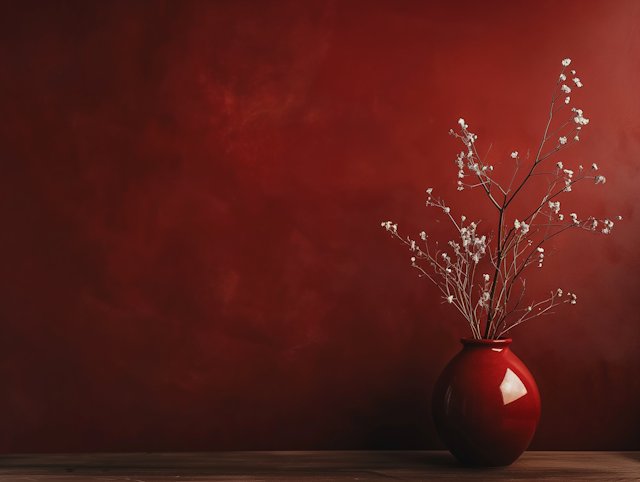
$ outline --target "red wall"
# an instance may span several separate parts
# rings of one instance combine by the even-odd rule
[[[624,216],[609,237],[574,231],[556,242],[557,254],[529,276],[531,298],[558,287],[579,294],[579,303],[514,330],[512,349],[528,365],[539,385],[544,410],[531,449],[640,449],[639,228],[635,214],[640,150],[640,3],[636,1],[448,2],[364,1],[92,1],[4,1],[0,3],[0,452],[421,448],[441,448],[429,416],[429,398],[435,379],[469,331],[463,319],[409,266],[409,255],[380,228],[381,221],[395,220],[406,235],[437,228],[438,213],[424,208],[425,189],[434,185],[457,213],[492,220],[477,191],[456,192],[454,158],[460,147],[447,133],[464,116],[485,152],[492,143],[492,164],[507,169],[510,151],[533,151],[538,145],[561,60],[569,56],[585,86],[573,98],[591,120],[578,144],[557,159],[570,166],[597,162],[608,183],[578,187],[564,206],[583,214]]]

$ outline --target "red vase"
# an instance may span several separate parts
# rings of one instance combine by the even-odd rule
[[[432,411],[435,425],[439,435],[449,450],[458,460],[467,465],[493,467],[510,465],[526,450],[534,434],[540,415],[540,400],[537,386],[529,370],[509,349],[512,339],[484,340],[462,338],[463,349],[450,361],[437,380],[432,397]]]

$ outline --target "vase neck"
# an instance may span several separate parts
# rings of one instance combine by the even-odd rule
[[[465,348],[507,348],[513,340],[511,338],[491,339],[483,339],[467,338],[465,337],[460,340]]]

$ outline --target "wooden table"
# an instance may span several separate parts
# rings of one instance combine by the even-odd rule
[[[144,453],[0,455],[0,482],[27,481],[128,481],[132,482],[197,481],[392,481],[464,481],[537,480],[565,482],[569,480],[588,481],[640,481],[640,452],[527,452],[510,467],[487,469],[462,467],[448,452],[436,451],[316,451],[312,452],[224,452],[202,453]]]

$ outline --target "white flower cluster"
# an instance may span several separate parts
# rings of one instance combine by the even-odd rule
[[[583,116],[583,110],[574,108],[572,110],[575,114],[573,118],[574,123],[579,125],[575,128],[578,131],[584,126],[588,124],[589,120]],[[571,78],[576,88],[580,88],[584,85],[576,75],[576,71],[571,69],[571,73],[575,77]],[[569,94],[573,90],[567,85],[563,83],[560,87],[560,92],[563,94]],[[559,140],[560,145],[565,145],[567,142],[567,137],[563,135]],[[571,59],[564,59],[562,62],[563,67],[567,67],[571,63]],[[560,74],[559,81],[564,82],[568,79],[564,72]],[[570,103],[571,97],[567,95],[564,100],[565,105]],[[573,138],[574,141],[580,141],[579,135],[576,134]]]
[[[579,126],[575,129],[580,130],[581,126],[585,126],[589,123],[589,119],[585,118],[583,115],[583,111],[580,109],[572,108],[572,112],[576,114],[573,119],[575,123],[579,125]]]
[[[524,221],[520,221],[516,218],[514,222],[514,228],[517,230],[515,231],[520,230],[520,234],[519,232],[520,237],[522,237],[526,235],[529,231],[530,227],[530,225],[525,223]]]
[[[397,232],[397,224],[394,224],[390,221],[386,221],[388,222],[382,222],[381,225],[383,227],[388,231],[392,232],[394,234],[398,233]]]
[[[613,221],[606,219],[608,220],[604,220],[603,223],[605,227],[602,229],[602,233],[605,234],[610,234],[612,229],[613,229],[614,223]]]
[[[564,217],[564,215],[560,213],[560,202],[558,201],[548,201],[548,206],[550,210],[550,218],[554,214],[558,216],[558,221],[563,221]]]
[[[477,224],[475,222],[471,222],[468,226],[461,226],[459,230],[461,242],[461,245],[453,241],[449,241],[449,245],[453,248],[455,255],[459,258],[469,259],[476,265],[486,253],[487,245],[487,239],[485,235],[477,236],[476,233]],[[464,215],[462,219],[466,219]]]
[[[568,169],[564,169],[563,163],[559,160],[556,165],[558,172],[562,170],[565,186],[564,191],[569,192],[572,190],[571,188],[573,173],[573,171]],[[561,144],[566,143],[566,138],[564,138],[564,142],[562,142],[562,137],[560,141]]]
[[[486,280],[484,285],[480,293],[477,305],[486,310],[490,309],[489,304],[491,299],[490,288],[490,284],[488,280]]]
[[[458,168],[458,172],[457,191],[463,191],[466,185],[460,180],[468,176],[477,176],[485,182],[489,181],[489,174],[494,168],[490,165],[482,163],[478,158],[477,154],[473,148],[478,136],[468,131],[468,126],[462,117],[458,122],[461,127],[461,135],[450,129],[449,134],[460,138],[467,148],[467,152],[461,151],[458,155],[455,161]],[[469,170],[467,174],[465,168]],[[517,158],[517,152],[515,154]]]

